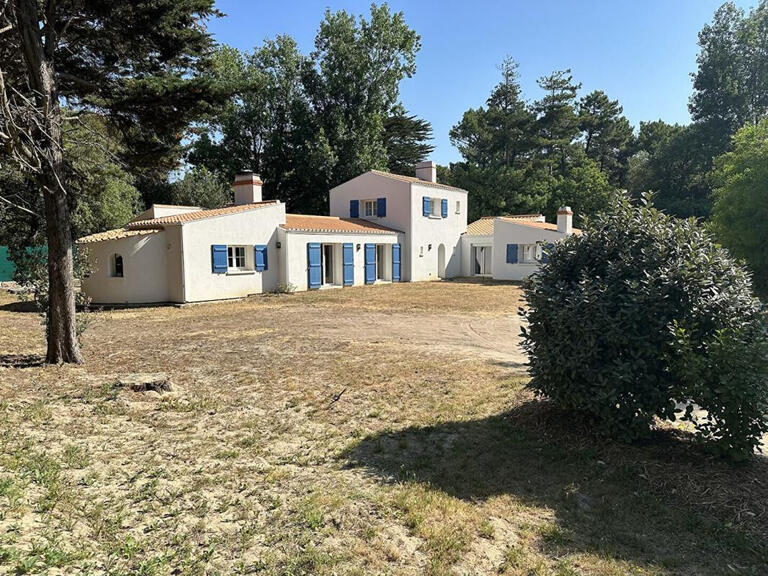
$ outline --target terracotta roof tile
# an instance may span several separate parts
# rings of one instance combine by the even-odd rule
[[[145,228],[152,228],[161,227],[166,224],[177,224],[185,222],[200,220],[217,216],[239,213],[257,209],[276,204],[276,200],[270,200],[256,203],[237,205],[214,209],[208,209],[184,212],[164,217],[131,222],[126,225],[126,228],[133,230]]]
[[[316,216],[292,214],[286,214],[286,222],[283,228],[289,231],[324,232],[362,233],[385,234],[399,233],[399,231],[389,228],[374,222],[358,218],[344,218],[329,216]]]
[[[135,236],[148,235],[156,233],[162,230],[161,226],[160,227],[152,228],[135,230],[131,230],[124,228],[115,229],[89,235],[81,238],[76,241],[77,244],[83,244],[92,243],[109,240],[115,240]]]
[[[517,219],[506,217],[500,217],[500,219],[512,222],[520,225],[542,229],[546,230],[557,231],[557,225],[553,223],[532,221],[533,220]],[[573,233],[578,234],[582,233],[581,229],[576,228],[572,228]]]
[[[471,223],[467,226],[466,235],[492,235],[494,231],[494,221],[496,217],[492,216],[486,216],[488,217],[483,217]],[[508,215],[503,218],[515,221],[524,220],[532,220],[544,217],[540,214],[522,214],[520,215]]]
[[[466,190],[444,184],[422,180],[418,178],[400,175],[377,170],[370,170],[370,172],[382,176],[401,181],[410,183],[414,183],[430,187],[456,191],[466,192]]]

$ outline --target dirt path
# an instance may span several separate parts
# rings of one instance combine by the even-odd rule
[[[303,320],[318,327],[317,335],[324,335],[331,339],[370,343],[387,342],[398,342],[403,344],[405,349],[416,347],[426,351],[458,353],[497,361],[512,366],[524,367],[526,360],[524,353],[520,347],[520,317],[512,314],[500,316],[481,316],[466,314],[396,313],[368,312],[364,315],[347,312],[335,311],[329,315],[327,311],[315,310],[305,310],[302,315]]]

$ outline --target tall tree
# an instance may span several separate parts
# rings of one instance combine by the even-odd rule
[[[432,138],[432,128],[430,123],[413,115],[408,115],[404,109],[398,109],[384,121],[384,128],[383,143],[386,150],[388,170],[393,173],[411,176],[415,165],[424,160],[433,152],[434,146],[428,143]]]
[[[212,41],[201,25],[205,19],[216,14],[212,0],[155,0],[148,2],[93,0],[64,0],[42,3],[35,0],[11,0],[2,4],[0,26],[3,40],[0,49],[0,138],[6,148],[34,178],[42,191],[48,255],[49,304],[47,318],[47,362],[83,362],[76,335],[70,203],[65,171],[64,126],[69,117],[62,115],[62,103],[75,115],[85,110],[100,113],[123,132],[129,148],[128,160],[155,170],[166,170],[176,160],[184,132],[192,119],[209,110],[211,85],[202,75]]]
[[[699,34],[698,70],[693,76],[694,91],[689,106],[694,121],[705,125],[713,153],[722,153],[727,147],[731,135],[745,123],[755,124],[768,113],[768,0],[760,0],[757,6],[747,14],[731,2],[726,2],[716,12],[711,23],[705,26]]]
[[[753,272],[755,289],[763,298],[768,295],[768,215],[768,117],[756,125],[747,125],[734,135],[732,150],[716,159],[715,182],[715,200],[712,217],[714,228],[720,241],[736,256],[745,260]]]
[[[584,142],[584,149],[587,156],[596,162],[599,168],[607,174],[611,183],[617,186],[625,185],[627,165],[633,137],[633,130],[628,120],[622,114],[623,109],[617,100],[610,100],[604,92],[597,90],[585,96],[579,101],[578,108],[579,127],[583,134]]]
[[[551,177],[556,170],[563,176],[567,170],[567,161],[569,150],[579,131],[579,121],[576,113],[575,102],[578,90],[582,87],[580,83],[574,83],[570,69],[554,72],[548,76],[542,77],[536,82],[545,93],[543,97],[535,103],[534,108],[538,115],[538,133],[540,154]]]

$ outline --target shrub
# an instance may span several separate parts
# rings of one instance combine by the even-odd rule
[[[530,356],[531,388],[566,408],[586,413],[602,431],[627,441],[648,435],[655,418],[674,420],[680,418],[694,423],[697,437],[720,452],[738,458],[751,454],[768,428],[767,341],[764,310],[752,293],[750,275],[693,220],[680,220],[655,210],[648,195],[635,207],[626,196],[617,197],[608,211],[586,225],[583,235],[574,235],[550,248],[548,262],[524,284],[528,328],[523,330],[524,346]],[[708,419],[696,419],[692,403],[708,411]]]

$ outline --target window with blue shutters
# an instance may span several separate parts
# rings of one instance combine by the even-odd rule
[[[353,218],[358,218],[359,216],[359,200],[350,200],[350,217]]]
[[[423,216],[428,217],[430,216],[431,212],[431,199],[428,197],[423,197]]]
[[[254,266],[256,271],[264,271],[268,270],[268,254],[266,245],[255,245],[254,248]]]
[[[308,289],[318,289],[321,287],[322,279],[321,243],[307,243],[308,271]]]
[[[441,217],[443,218],[447,218],[448,214],[448,200],[446,199],[442,199],[441,202]]]
[[[377,216],[381,218],[386,217],[386,198],[378,198],[377,201]]]
[[[227,251],[227,245],[211,245],[212,261],[212,272],[215,274],[226,274],[228,266]]]
[[[365,279],[365,284],[373,284],[376,279],[376,244],[365,244],[364,262],[365,274],[364,281]]]
[[[354,283],[354,247],[352,243],[343,243],[343,286],[352,286]]]
[[[510,264],[514,264],[518,262],[518,244],[507,244],[506,249],[506,263]]]
[[[399,282],[401,279],[401,245],[397,243],[392,245],[392,282]]]

